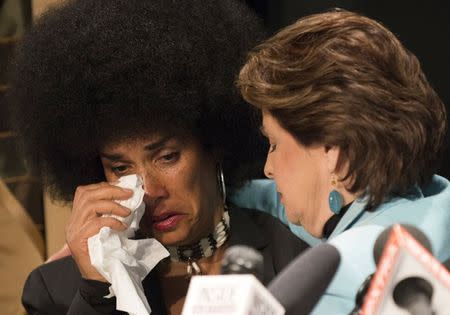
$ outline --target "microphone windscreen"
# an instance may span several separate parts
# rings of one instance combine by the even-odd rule
[[[272,294],[284,307],[287,315],[292,314],[298,315],[309,314],[319,300],[333,278],[339,265],[340,257],[338,250],[334,246],[324,243],[309,249],[296,258],[269,283],[268,289]]]
[[[236,245],[232,246],[225,251],[221,266],[221,274],[253,274],[258,280],[262,281],[263,276],[264,272],[264,263],[262,254],[250,247],[242,245]]]
[[[383,250],[388,239],[393,226],[389,226],[379,235],[376,241],[374,246],[373,251],[374,260],[377,265],[381,257]],[[408,224],[402,224],[400,225],[425,248],[430,252],[432,252],[432,247],[430,242],[423,232],[416,227],[412,225]]]

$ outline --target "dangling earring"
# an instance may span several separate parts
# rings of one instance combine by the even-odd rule
[[[301,220],[299,215],[297,218],[296,224],[297,223],[296,225],[301,226],[302,226]]]
[[[226,209],[226,189],[224,179],[223,171],[221,166],[220,163],[217,166],[217,179],[219,190],[222,196],[223,203]]]
[[[335,189],[336,183],[335,175],[332,175],[331,185],[333,186],[333,190],[330,192],[329,197],[329,206],[331,211],[336,214],[339,214],[342,208],[343,202],[343,198],[341,194]]]

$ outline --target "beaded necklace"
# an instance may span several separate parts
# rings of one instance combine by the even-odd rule
[[[169,251],[171,260],[177,262],[182,261],[187,263],[187,272],[188,276],[192,276],[193,274],[198,275],[202,274],[201,270],[197,262],[198,259],[212,256],[216,249],[220,247],[225,243],[229,236],[230,222],[228,211],[224,211],[222,218],[215,228],[214,231],[207,236],[199,240],[196,244],[180,246],[168,246],[167,249]]]

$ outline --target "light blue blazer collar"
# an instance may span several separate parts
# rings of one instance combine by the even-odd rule
[[[340,234],[344,231],[352,227],[364,214],[364,210],[367,203],[366,198],[361,198],[354,201],[350,207],[341,219],[329,237],[330,239]]]
[[[368,199],[364,197],[356,199],[341,219],[329,237],[331,239],[336,236],[349,229],[358,222],[362,222],[366,218],[374,216],[381,212],[378,211],[386,207],[394,207],[398,203],[402,202],[405,198],[411,200],[415,200],[424,197],[421,190],[417,185],[410,190],[406,196],[400,197],[393,197],[388,203],[384,203],[379,206],[375,212],[365,211]]]

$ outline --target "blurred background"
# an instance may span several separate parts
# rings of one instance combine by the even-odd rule
[[[3,284],[0,288],[0,309],[3,314],[24,314],[20,304],[21,289],[28,273],[61,247],[64,243],[64,224],[68,218],[70,206],[50,201],[42,189],[38,176],[29,172],[15,135],[8,124],[8,106],[3,97],[8,88],[8,81],[6,69],[14,52],[14,48],[35,19],[52,5],[57,5],[64,0],[0,0],[0,280]],[[245,0],[263,20],[269,35],[303,16],[337,7],[362,13],[381,22],[396,34],[407,48],[417,55],[429,80],[443,100],[449,110],[450,100],[449,76],[450,70],[450,3],[443,0],[413,1],[363,0],[332,1],[326,0]],[[448,141],[439,174],[450,179],[450,146]]]

